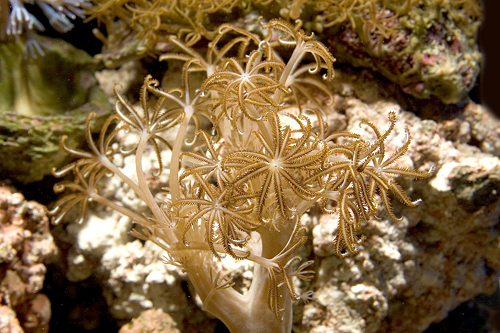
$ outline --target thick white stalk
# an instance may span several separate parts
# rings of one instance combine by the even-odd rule
[[[172,150],[171,161],[170,166],[169,185],[171,197],[174,202],[180,198],[179,170],[180,164],[180,155],[182,151],[182,146],[184,143],[187,131],[188,125],[192,116],[194,112],[194,109],[192,105],[187,105],[184,109],[184,117],[182,122],[179,127],[176,138],[173,145]]]
[[[145,149],[147,143],[150,138],[150,134],[144,131],[137,147],[135,163],[136,163],[136,173],[138,181],[139,189],[142,194],[141,198],[146,204],[152,212],[157,221],[164,225],[169,225],[170,223],[167,218],[165,214],[159,206],[149,188],[145,174],[143,169],[142,162],[143,153]],[[164,241],[170,244],[177,242],[178,240],[173,231],[169,229],[165,229],[165,237]]]

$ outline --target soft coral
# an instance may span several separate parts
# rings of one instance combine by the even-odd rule
[[[46,29],[39,20],[24,7],[24,3],[32,3],[28,0],[8,0],[10,4],[10,12],[5,29],[5,33],[0,33],[0,41],[4,41],[18,38],[24,33],[27,35],[26,44],[28,52],[36,59],[36,52],[43,56],[43,52],[38,42],[34,39],[33,31],[43,31]],[[84,8],[88,7],[92,4],[84,0],[35,0],[34,3],[40,7],[53,29],[61,33],[65,33],[72,29],[73,25],[70,20],[76,19],[76,17],[85,18],[85,13]]]

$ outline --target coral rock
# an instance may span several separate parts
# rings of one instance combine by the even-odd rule
[[[14,193],[6,187],[0,187],[0,274],[1,278],[0,285],[0,297],[10,308],[14,310],[25,332],[47,332],[51,313],[49,299],[39,292],[43,287],[46,270],[45,264],[49,263],[57,256],[58,250],[49,231],[49,222],[43,206],[33,201],[26,201],[20,193]],[[10,332],[16,332],[16,325],[13,321],[17,317],[5,309],[7,307],[1,307],[0,322],[5,323],[10,323]],[[4,332],[5,327],[0,327],[0,331]],[[20,327],[18,332],[22,332]]]

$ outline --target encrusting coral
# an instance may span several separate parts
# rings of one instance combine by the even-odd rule
[[[435,1],[425,0],[391,1],[344,0],[339,1],[313,1],[316,5],[316,9],[324,11],[318,17],[323,27],[328,29],[326,44],[340,61],[375,70],[399,85],[407,93],[419,98],[427,98],[434,96],[449,104],[455,104],[465,97],[474,85],[479,72],[479,65],[481,58],[477,43],[477,35],[482,13],[481,2],[476,0],[464,1]]]
[[[359,124],[373,132],[375,139],[371,141],[351,132],[330,132],[327,125],[327,117],[322,108],[326,96],[311,93],[311,87],[324,94],[329,90],[315,77],[321,74],[325,80],[332,79],[334,58],[322,43],[313,40],[301,30],[300,22],[294,26],[282,20],[275,19],[261,25],[267,34],[263,37],[225,23],[219,27],[204,56],[173,36],[170,41],[182,52],[163,55],[162,60],[183,62],[182,87],[163,90],[152,76],[147,76],[140,92],[140,108],[136,108],[116,90],[115,114],[108,119],[96,141],[87,130],[88,152],[71,148],[62,141],[64,150],[79,159],[54,173],[58,177],[73,174],[75,180],[61,182],[54,187],[56,192],[68,191],[58,201],[51,213],[58,224],[75,205],[79,207],[81,224],[91,202],[96,202],[131,218],[137,225],[132,234],[141,239],[152,241],[166,251],[165,262],[179,266],[185,271],[207,310],[223,321],[232,332],[290,332],[292,321],[291,302],[309,298],[310,294],[298,295],[293,279],[312,279],[311,261],[302,262],[297,252],[307,238],[300,216],[318,203],[324,212],[339,214],[338,228],[333,241],[334,252],[341,256],[357,252],[364,238],[356,235],[365,220],[376,217],[379,207],[379,197],[389,217],[395,219],[388,196],[391,191],[405,204],[413,206],[419,201],[412,201],[395,181],[396,176],[426,178],[431,172],[396,167],[392,164],[405,154],[411,141],[408,129],[404,144],[393,153],[386,152],[384,143],[393,130],[396,120],[395,113],[389,112],[389,128],[380,130],[367,120]],[[109,199],[98,192],[100,179],[118,177],[146,204],[150,212],[140,215],[124,204]],[[230,275],[222,274],[216,263],[228,257],[255,263],[252,283],[247,293],[241,294],[234,290]],[[162,192],[154,193],[148,185],[148,177],[158,177],[164,168],[160,153],[164,149],[171,150],[169,182]],[[130,178],[114,164],[113,155],[117,150],[135,156],[135,176]],[[147,146],[154,147],[158,161],[158,172],[147,177],[143,165],[143,155]],[[136,140],[132,148],[121,147],[116,137],[125,133]],[[201,85],[194,87],[192,77],[201,72],[207,76]],[[166,139],[165,132],[176,131],[175,139]],[[95,114],[90,114],[87,123],[89,128]],[[194,137],[188,134],[194,125]]]
[[[479,73],[480,54],[477,44],[477,35],[482,16],[482,7],[479,0],[440,1],[422,0],[391,1],[385,0],[259,0],[245,1],[209,0],[205,1],[161,0],[144,1],[130,0],[98,0],[88,9],[89,19],[95,19],[105,27],[105,33],[95,29],[96,35],[104,44],[103,52],[98,56],[107,67],[117,67],[125,61],[146,56],[155,56],[171,51],[170,35],[175,35],[188,46],[193,46],[201,40],[212,40],[217,34],[218,24],[231,23],[255,33],[260,29],[254,18],[261,16],[267,19],[279,17],[288,21],[303,20],[305,30],[316,32],[317,36],[341,62],[374,70],[396,83],[407,93],[418,98],[437,97],[445,103],[454,104],[463,99],[472,88]]]

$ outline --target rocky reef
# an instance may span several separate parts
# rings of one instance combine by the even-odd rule
[[[412,200],[423,199],[417,207],[408,207],[394,199],[392,209],[401,220],[393,223],[383,210],[364,223],[363,232],[366,238],[357,254],[340,259],[334,252],[334,238],[338,217],[313,208],[300,219],[308,228],[308,240],[298,254],[305,260],[314,260],[312,281],[295,281],[297,291],[310,291],[293,308],[293,333],[347,332],[422,332],[479,294],[490,294],[497,288],[500,269],[500,122],[483,106],[470,100],[467,95],[474,85],[482,66],[476,38],[482,15],[481,3],[476,0],[437,1],[425,0],[302,0],[204,1],[202,5],[192,1],[114,1],[108,0],[61,2],[55,9],[65,31],[72,14],[97,20],[100,24],[94,35],[105,44],[101,53],[93,58],[63,42],[39,36],[32,43],[33,31],[42,29],[20,1],[0,1],[0,57],[0,97],[0,181],[31,184],[35,193],[37,183],[69,159],[58,144],[65,134],[68,146],[79,147],[84,139],[85,118],[92,111],[99,113],[93,128],[97,131],[112,108],[108,101],[117,98],[112,89],[117,82],[125,87],[123,94],[139,109],[137,85],[149,71],[168,89],[183,68],[159,61],[159,57],[180,52],[179,41],[203,53],[222,22],[229,22],[246,31],[262,33],[260,23],[276,17],[292,21],[301,20],[303,29],[325,44],[336,58],[334,80],[327,85],[333,97],[329,105],[318,90],[311,95],[323,104],[332,131],[346,131],[377,139],[358,124],[367,118],[378,128],[387,128],[389,111],[397,114],[398,122],[386,143],[388,152],[396,152],[410,130],[412,140],[406,156],[397,161],[397,167],[433,170],[431,177],[422,181],[397,179]],[[133,220],[88,202],[89,216],[82,225],[71,224],[77,215],[70,213],[60,226],[50,228],[45,208],[7,187],[0,187],[0,296],[0,332],[47,332],[50,319],[55,317],[51,330],[83,329],[98,332],[107,330],[165,332],[222,332],[221,323],[202,310],[203,304],[183,271],[173,264],[156,245],[132,237]],[[99,194],[124,202],[139,214],[146,213],[146,205],[121,181],[102,182]],[[236,289],[246,292],[253,276],[253,264],[229,259],[220,265],[220,272],[229,273]],[[168,186],[169,165],[159,178],[155,152],[152,148],[144,154],[143,163],[150,186],[157,193]],[[122,172],[134,178],[133,159],[126,151],[115,150],[112,159]],[[98,292],[99,300],[82,297],[89,286]],[[65,316],[50,312],[53,300],[64,306],[55,308]],[[62,293],[42,292],[43,287],[50,291],[61,287]],[[165,149],[160,155],[169,161],[170,151]],[[58,274],[46,274],[48,263]],[[116,136],[127,148],[127,137]],[[23,20],[16,19],[16,12],[24,13]],[[69,12],[59,11],[74,5]]]

